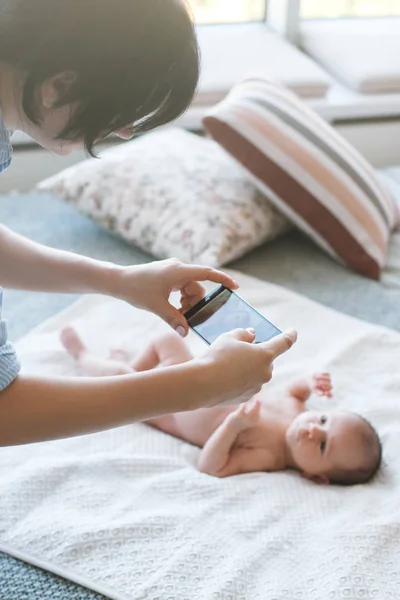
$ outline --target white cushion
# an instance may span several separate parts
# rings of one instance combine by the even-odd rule
[[[399,223],[399,213],[390,190],[383,186],[368,162],[331,127],[294,94],[283,87],[261,80],[252,80],[236,85],[227,98],[208,113],[203,122],[208,132],[248,171],[249,175],[266,197],[299,228],[323,249],[341,262],[370,278],[379,279],[387,258],[388,243],[392,231]]]
[[[242,170],[215,142],[176,128],[168,128],[145,136],[103,153],[100,160],[90,159],[63,171],[38,185],[39,189],[58,195],[113,233],[159,258],[177,257],[187,262],[197,262],[215,267],[239,257],[252,248],[274,238],[288,229],[288,221],[268,203]]]
[[[262,77],[282,83],[303,97],[324,97],[330,86],[332,80],[316,63],[292,45],[263,25],[241,25],[205,27],[197,28],[202,55],[202,72],[197,103],[211,105],[217,103],[230,91],[231,87],[245,78]]]
[[[340,80],[353,89],[362,93],[373,93],[400,92],[400,19],[374,19],[364,20],[354,19],[352,20],[305,22],[302,27],[301,45],[310,55],[316,59],[329,71]]]

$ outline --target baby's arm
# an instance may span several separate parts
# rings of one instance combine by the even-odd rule
[[[233,451],[230,454],[226,463],[223,467],[216,471],[211,468],[204,467],[200,467],[200,471],[216,477],[223,478],[230,476],[247,473],[269,471],[275,470],[273,458],[267,450],[260,448],[238,448]]]
[[[229,415],[214,432],[203,447],[199,460],[198,467],[201,472],[216,476],[222,476],[220,474],[229,462],[231,452],[234,445],[240,432],[236,427],[234,422]]]
[[[241,473],[252,472],[263,470],[267,470],[270,463],[270,455],[266,450],[257,448],[234,448],[235,444],[240,433],[249,428],[255,426],[259,418],[260,400],[254,400],[240,406],[235,412],[229,414],[208,440],[204,446],[199,459],[198,467],[201,472],[218,477],[224,477]]]
[[[332,397],[332,388],[331,377],[329,373],[318,373],[308,380],[299,380],[292,383],[287,390],[288,395],[300,402],[306,402],[312,393],[315,393],[320,396]]]

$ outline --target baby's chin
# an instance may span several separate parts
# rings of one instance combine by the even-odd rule
[[[299,426],[301,423],[301,417],[303,413],[301,413],[301,414],[295,417],[290,424],[286,431],[286,435],[291,435],[298,431]]]

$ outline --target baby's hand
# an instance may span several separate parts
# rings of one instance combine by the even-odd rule
[[[258,423],[260,416],[260,411],[261,403],[258,398],[254,398],[247,402],[241,404],[235,412],[230,415],[232,421],[235,427],[239,431],[244,431],[244,430],[254,426]]]
[[[329,373],[318,373],[313,376],[313,381],[312,390],[316,395],[325,397],[332,398],[332,386],[331,377]]]

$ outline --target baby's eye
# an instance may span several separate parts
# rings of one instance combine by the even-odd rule
[[[327,417],[323,415],[320,420],[321,424],[324,425],[327,421]]]
[[[320,444],[321,453],[324,453],[326,446],[326,442],[324,441],[323,440]]]

